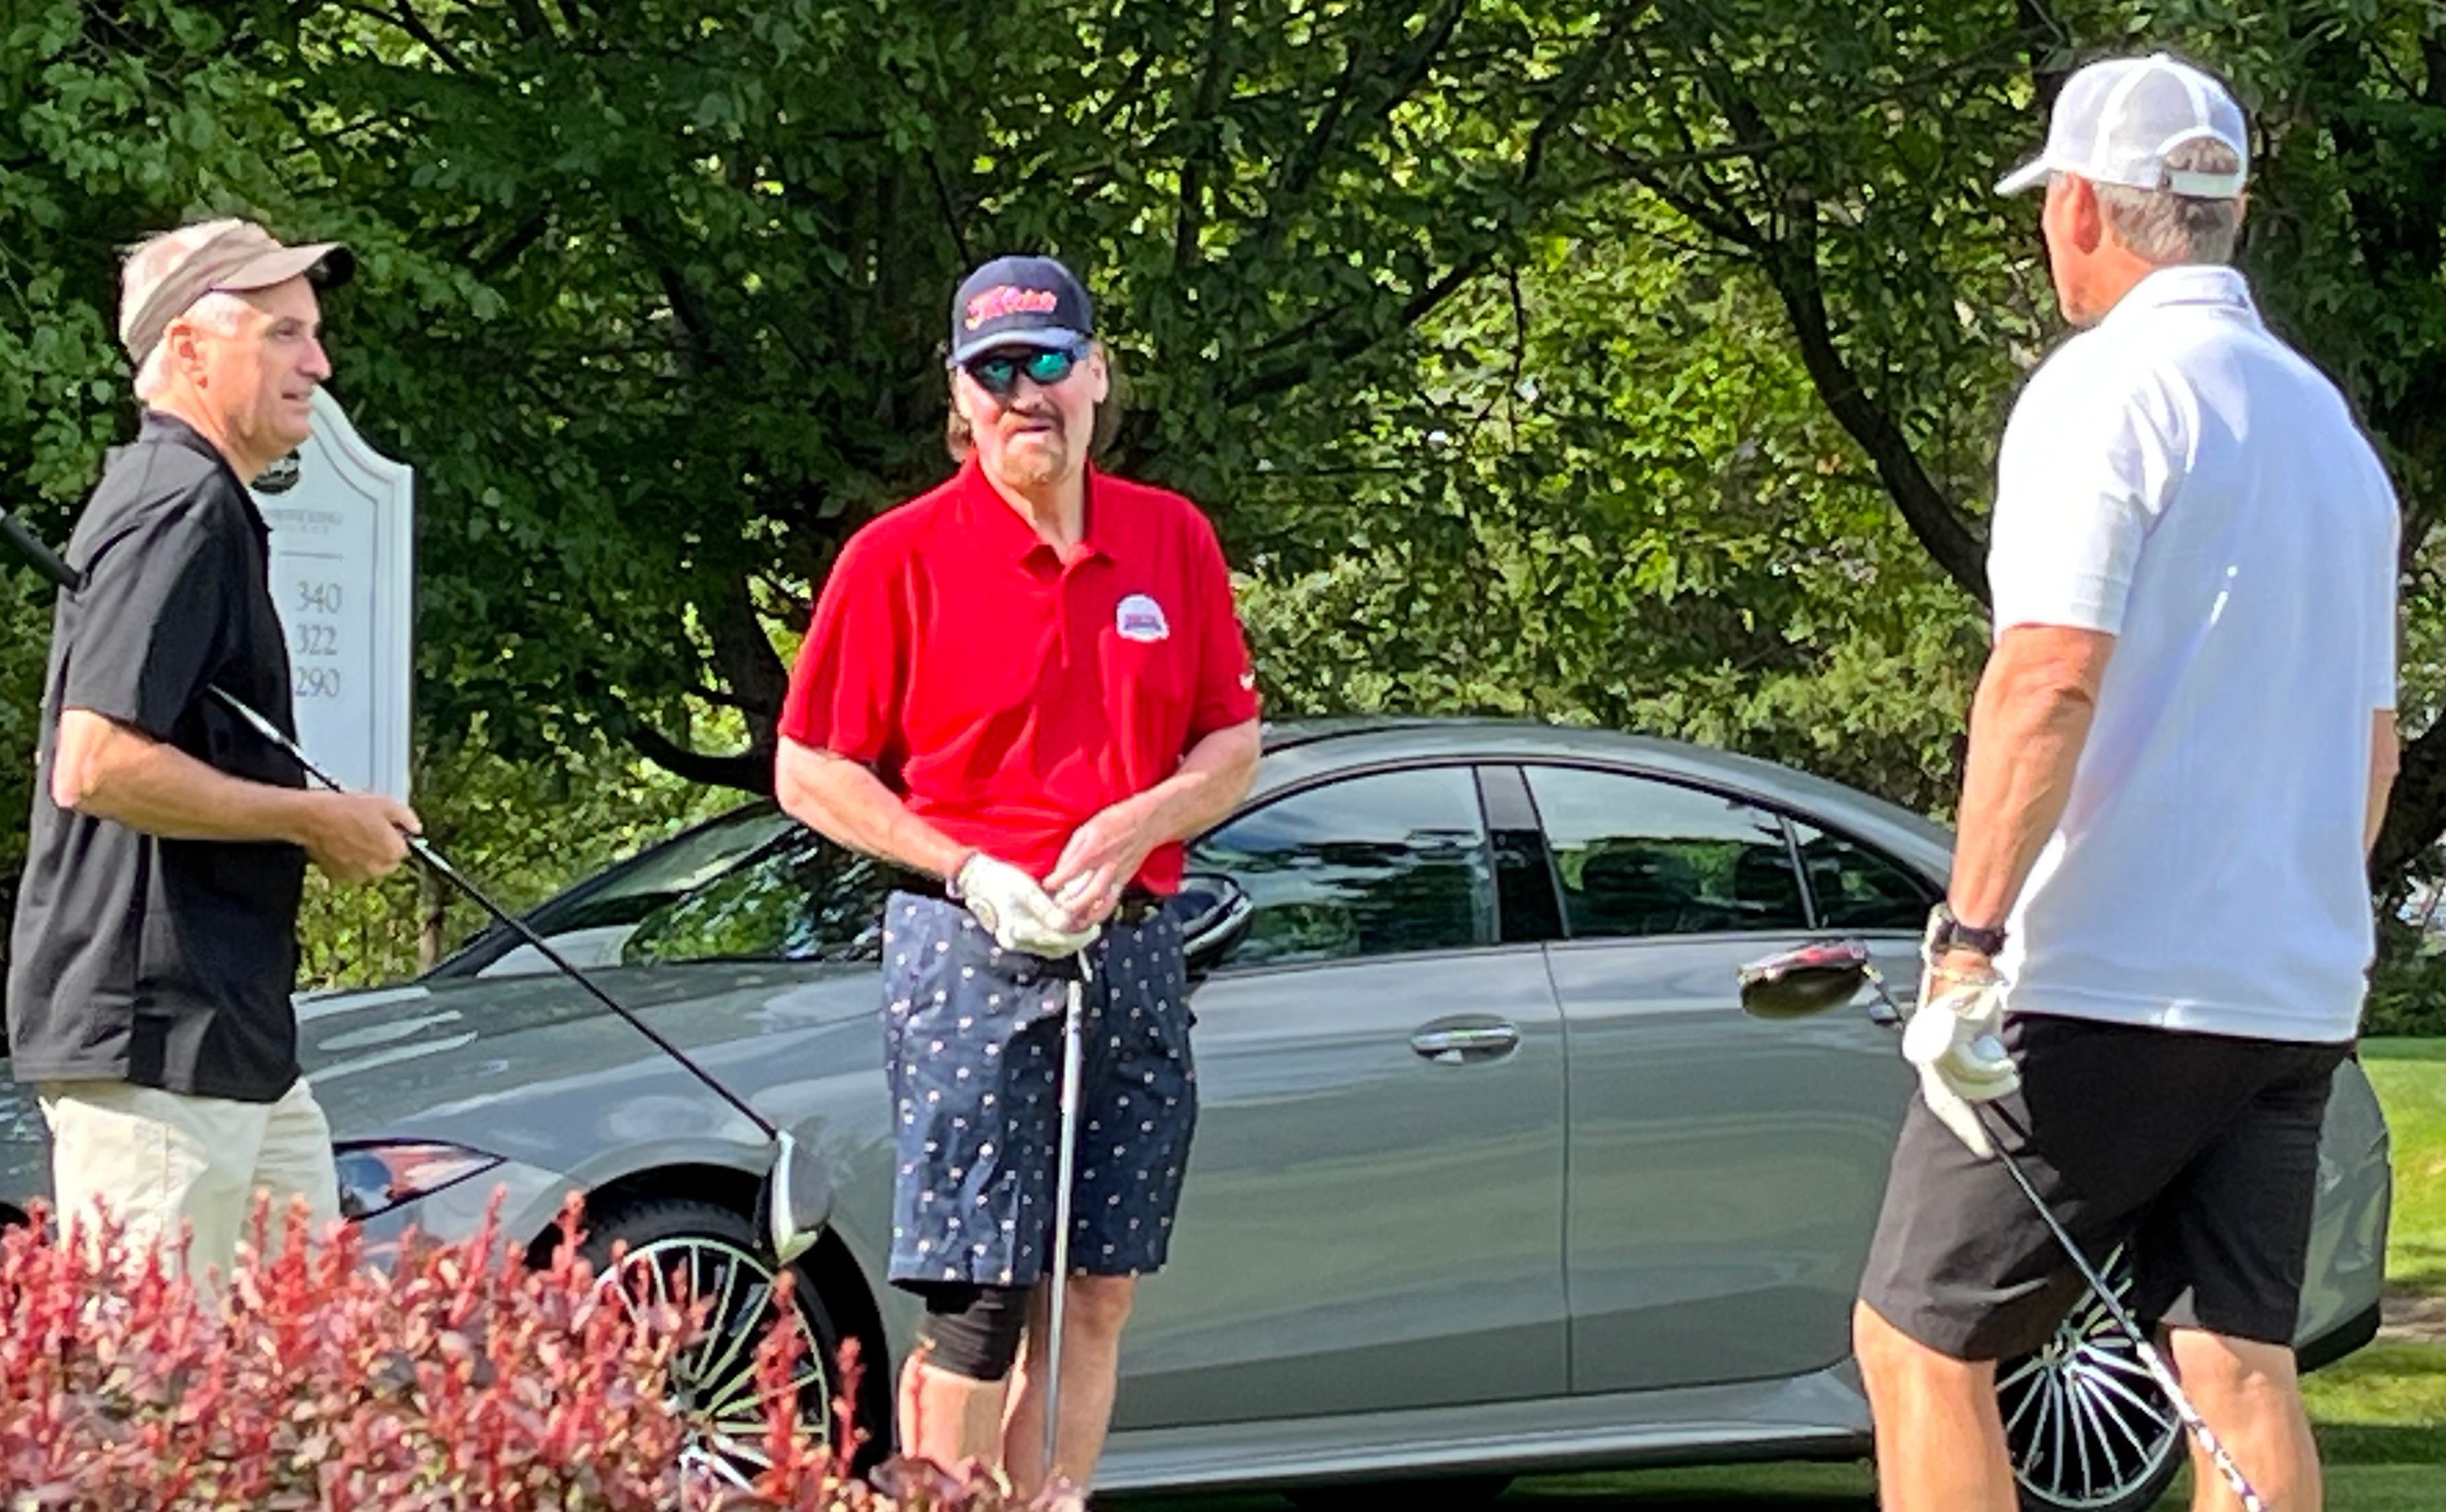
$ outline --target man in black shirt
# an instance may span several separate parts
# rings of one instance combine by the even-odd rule
[[[138,440],[112,455],[66,553],[83,586],[59,597],[47,673],[28,861],[14,920],[8,999],[14,1076],[37,1085],[52,1136],[54,1189],[64,1230],[106,1206],[138,1244],[175,1241],[180,1223],[192,1224],[189,1268],[227,1267],[256,1188],[283,1204],[303,1194],[318,1222],[336,1218],[337,1187],[327,1127],[296,1063],[295,932],[304,868],[310,861],[338,880],[371,880],[398,867],[417,816],[386,796],[307,792],[296,767],[207,696],[218,685],[293,734],[290,663],[269,581],[268,532],[244,485],[308,437],[311,393],[328,375],[314,284],[345,281],[354,259],[332,243],[286,249],[253,222],[224,220],[185,227],[138,246],[123,267],[121,329],[145,409]]]

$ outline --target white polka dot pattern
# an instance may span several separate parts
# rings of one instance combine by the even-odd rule
[[[1048,961],[998,949],[967,909],[939,900],[895,893],[886,910],[884,1023],[897,1144],[891,1279],[1026,1286],[1041,1279],[1049,1256],[1059,1130],[1060,1037],[1070,979]],[[1085,994],[1081,1137],[1073,1206],[1072,1267],[1084,1274],[1149,1273],[1164,1263],[1197,1110],[1186,977],[1176,924],[1161,911],[1136,927],[1110,922],[1087,953],[1095,976]]]

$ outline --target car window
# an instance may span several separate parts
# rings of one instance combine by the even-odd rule
[[[802,830],[747,863],[720,874],[645,914],[620,946],[623,964],[667,963],[706,960],[878,961],[882,912],[893,881],[878,863]]]
[[[1372,774],[1305,791],[1251,811],[1213,832],[1193,849],[1194,869],[1226,872],[1246,890],[1254,907],[1249,930],[1222,963],[1227,969],[1383,956],[1493,943],[1495,929],[1495,880],[1488,841],[1471,769],[1455,766]]]
[[[1863,845],[1796,820],[1792,822],[1805,872],[1817,907],[1820,926],[1832,929],[1880,929],[1919,930],[1937,897],[1934,889],[1914,872]]]
[[[552,897],[524,917],[529,928],[580,966],[612,965],[630,930],[646,919],[800,831],[796,821],[770,804],[755,804],[717,818],[630,857]],[[475,935],[434,969],[442,977],[531,973],[552,968],[504,926],[495,924]]]
[[[1715,793],[1628,775],[1554,767],[1529,767],[1526,772],[1563,887],[1565,923],[1572,938],[1643,937],[1729,931],[1783,931],[1807,928],[1806,903],[1779,818],[1773,812]]]

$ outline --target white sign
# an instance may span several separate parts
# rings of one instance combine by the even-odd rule
[[[313,432],[292,458],[277,463],[250,491],[270,528],[272,591],[287,633],[299,743],[317,766],[347,787],[408,799],[412,676],[413,469],[372,452],[328,393],[318,389],[312,398]]]

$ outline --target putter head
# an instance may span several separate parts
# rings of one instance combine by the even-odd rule
[[[1740,999],[1744,1012],[1761,1019],[1781,1020],[1813,1016],[1851,1002],[1869,978],[1872,955],[1864,943],[1854,940],[1815,943],[1748,963],[1737,972]]]
[[[823,1166],[784,1129],[776,1135],[776,1158],[759,1196],[757,1221],[781,1266],[792,1263],[814,1244],[827,1223],[834,1194]]]

